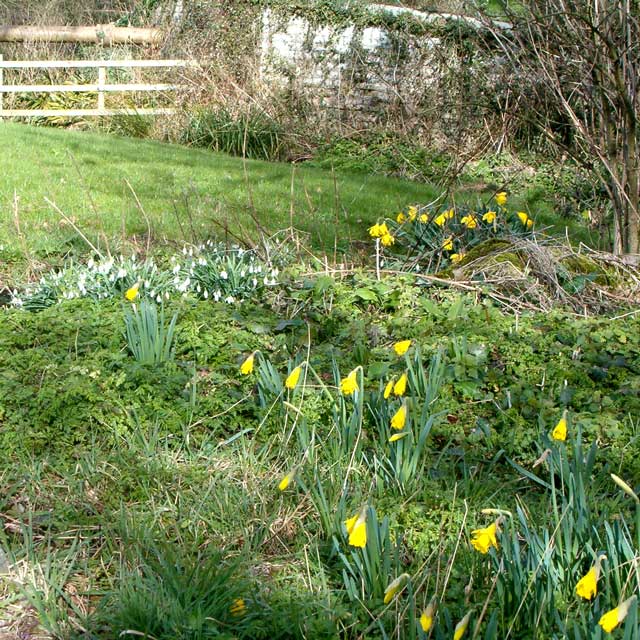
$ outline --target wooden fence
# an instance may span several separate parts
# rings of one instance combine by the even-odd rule
[[[128,113],[146,115],[172,114],[176,111],[172,108],[150,108],[110,109],[105,107],[105,93],[110,92],[124,93],[129,92],[172,92],[179,88],[179,85],[169,84],[136,83],[126,84],[107,84],[107,68],[171,68],[192,66],[193,62],[182,60],[81,60],[19,61],[4,61],[0,55],[0,119],[4,117],[57,116],[73,117],[118,115]],[[69,109],[4,109],[4,93],[97,93],[97,108]],[[53,68],[97,68],[97,82],[93,84],[63,84],[59,85],[47,84],[4,84],[4,69],[51,69]]]

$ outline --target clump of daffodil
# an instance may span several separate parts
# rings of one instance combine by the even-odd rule
[[[403,403],[393,416],[391,419],[391,427],[396,430],[400,431],[404,428],[406,423],[407,413],[406,400]]]
[[[393,349],[398,356],[403,356],[407,352],[411,345],[412,341],[409,339],[407,340],[399,341],[393,344]]]
[[[551,436],[553,440],[560,441],[564,442],[567,437],[567,411],[565,410],[561,418],[556,425],[552,431]]]
[[[385,222],[381,223],[382,224],[377,223],[368,229],[370,236],[374,238],[380,238],[388,234],[389,234],[389,230]]]
[[[498,544],[496,535],[498,530],[499,518],[496,521],[487,527],[478,529],[472,531],[471,546],[482,554],[488,554],[490,547],[498,548]]]
[[[470,214],[461,218],[460,222],[464,225],[469,229],[473,229],[477,227],[477,221],[476,217]]]
[[[501,207],[504,207],[507,201],[507,193],[503,191],[496,194],[495,197],[496,204]]]
[[[368,506],[364,504],[359,513],[344,522],[347,532],[349,536],[348,541],[351,546],[363,548],[366,546],[367,539],[366,522],[368,510]]]
[[[254,369],[255,358],[256,352],[251,353],[242,363],[240,367],[240,373],[243,375],[248,375],[252,373]]]
[[[131,302],[135,301],[139,294],[140,282],[138,281],[131,287],[125,292],[125,298]]]
[[[290,372],[285,381],[285,387],[290,390],[294,390],[296,387],[299,381],[302,369],[302,365],[299,365]]]
[[[237,617],[243,616],[246,612],[246,604],[243,598],[236,598],[233,602],[229,609],[232,616]]]
[[[357,378],[358,372],[358,366],[347,375],[347,377],[341,380],[340,385],[341,392],[345,395],[351,395],[358,391],[359,391],[359,387]]]
[[[528,229],[529,229],[533,226],[534,222],[528,215],[526,212],[521,211],[516,214],[522,224]]]
[[[468,612],[456,626],[454,630],[453,640],[460,640],[464,635],[467,629],[471,616],[471,612]]]
[[[465,256],[465,253],[461,251],[462,252],[451,254],[449,257],[452,263],[456,264],[462,261]]]
[[[442,249],[446,251],[452,251],[453,249],[453,240],[452,236],[448,236],[448,237],[444,239],[442,245]]]
[[[384,593],[384,597],[383,601],[385,605],[388,604],[405,585],[410,577],[408,573],[403,573],[391,582],[386,588]]]
[[[434,223],[439,226],[443,227],[446,223],[446,221],[452,219],[454,216],[454,209],[449,210],[444,212],[440,214],[434,219]]]
[[[605,632],[610,633],[621,623],[623,622],[632,606],[635,606],[636,596],[635,594],[613,609],[602,615],[598,623]]]
[[[419,620],[420,626],[423,632],[428,632],[432,628],[435,615],[437,608],[437,598],[435,595],[430,601],[427,606],[423,611],[421,615]]]
[[[487,211],[482,217],[483,221],[489,223],[487,224],[492,224],[495,220],[497,215],[495,211]]]
[[[597,583],[600,573],[601,560],[607,556],[600,556],[596,557],[596,562],[590,569],[577,583],[575,589],[576,593],[578,596],[587,600],[592,600],[597,593]]]
[[[393,392],[395,396],[402,396],[405,394],[407,385],[407,374],[405,371],[395,383],[393,387]]]

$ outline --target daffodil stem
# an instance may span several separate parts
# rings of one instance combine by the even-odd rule
[[[377,281],[380,281],[381,277],[380,272],[380,238],[376,238],[375,240],[376,256],[376,277]]]

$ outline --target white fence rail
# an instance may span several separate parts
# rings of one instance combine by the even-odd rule
[[[130,113],[144,115],[158,115],[175,113],[175,108],[147,108],[115,109],[105,108],[105,94],[109,92],[170,92],[180,88],[180,85],[160,83],[135,83],[111,84],[107,83],[107,68],[172,68],[193,66],[194,62],[183,60],[94,60],[4,61],[0,55],[0,119],[4,117],[60,116],[68,117],[105,116]],[[4,109],[4,94],[13,94],[16,93],[97,93],[97,108],[69,109]],[[4,84],[4,69],[50,69],[53,68],[97,68],[97,82],[89,84]]]

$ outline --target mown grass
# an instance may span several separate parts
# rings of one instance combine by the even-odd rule
[[[430,201],[437,191],[431,186],[364,174],[334,174],[330,171],[275,163],[247,161],[207,151],[191,149],[177,145],[5,123],[0,126],[0,142],[5,170],[0,187],[0,244],[7,244],[16,237],[18,220],[26,248],[38,255],[61,252],[80,241],[71,224],[46,199],[53,203],[98,246],[104,245],[104,239],[142,237],[150,230],[155,239],[190,241],[212,237],[257,237],[256,223],[271,234],[291,225],[310,236],[311,245],[320,248],[347,250],[350,241],[365,238],[367,227],[382,215],[391,215],[409,203]]]

